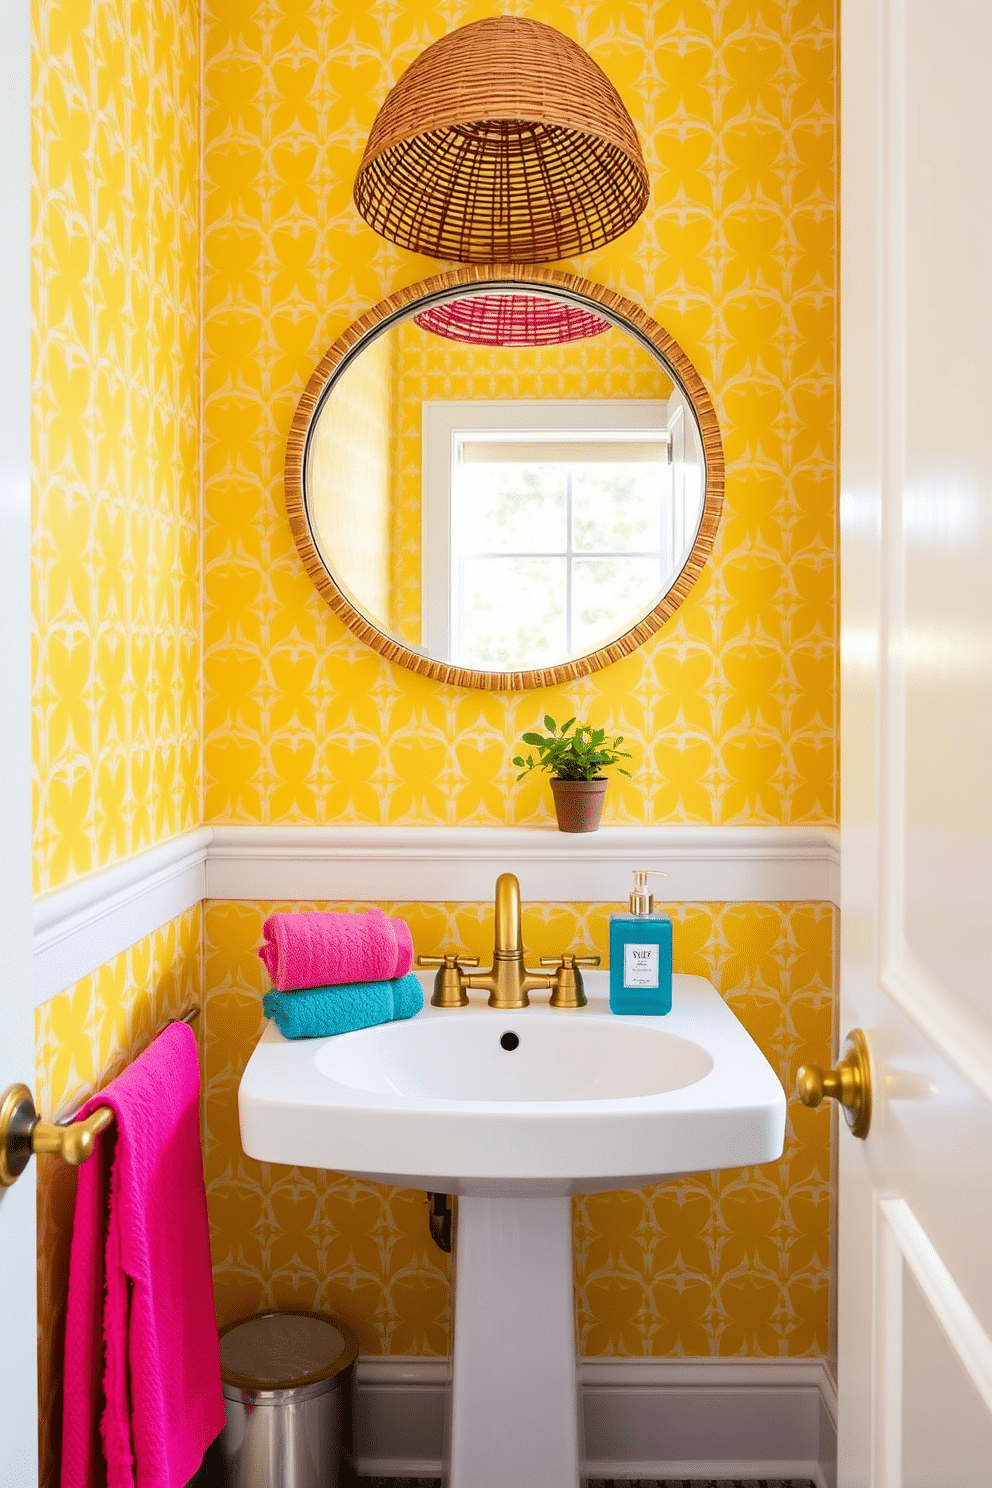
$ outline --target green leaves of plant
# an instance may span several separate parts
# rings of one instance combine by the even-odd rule
[[[594,729],[571,718],[559,729],[551,715],[545,715],[544,722],[548,735],[531,732],[523,734],[522,741],[537,748],[539,758],[515,756],[512,762],[521,769],[518,780],[535,768],[545,770],[557,778],[569,780],[587,780],[599,777],[603,769],[615,766],[629,778],[629,772],[618,765],[619,758],[631,758],[630,752],[619,749],[624,736],[617,736],[611,743],[607,743],[604,729]],[[574,733],[567,734],[575,724]]]

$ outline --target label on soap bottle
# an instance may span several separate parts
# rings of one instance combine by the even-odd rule
[[[659,944],[628,943],[624,947],[624,988],[659,988]]]

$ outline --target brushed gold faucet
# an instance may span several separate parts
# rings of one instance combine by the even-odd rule
[[[519,882],[514,874],[504,873],[497,879],[495,896],[493,967],[481,972],[465,974],[462,967],[478,965],[477,960],[449,954],[442,957],[418,957],[418,965],[438,968],[431,1005],[446,1007],[467,1006],[466,989],[483,989],[489,992],[489,1006],[501,1009],[514,1009],[529,1006],[529,991],[546,988],[552,989],[550,1006],[565,1008],[582,1007],[586,1002],[579,968],[599,965],[600,957],[568,954],[555,958],[541,958],[541,965],[557,968],[545,973],[526,968],[521,933],[521,906]]]

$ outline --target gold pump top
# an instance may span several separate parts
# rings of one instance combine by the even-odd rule
[[[647,888],[647,878],[650,874],[667,877],[667,873],[660,870],[633,870],[634,888],[629,895],[629,912],[638,916],[646,916],[653,913],[654,901],[654,896]]]

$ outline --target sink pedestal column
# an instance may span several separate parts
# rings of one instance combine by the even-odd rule
[[[567,1198],[487,1198],[459,1197],[456,1239],[452,1391],[446,1479],[451,1488],[578,1488],[583,1454],[577,1375],[573,1286],[571,1200]]]

